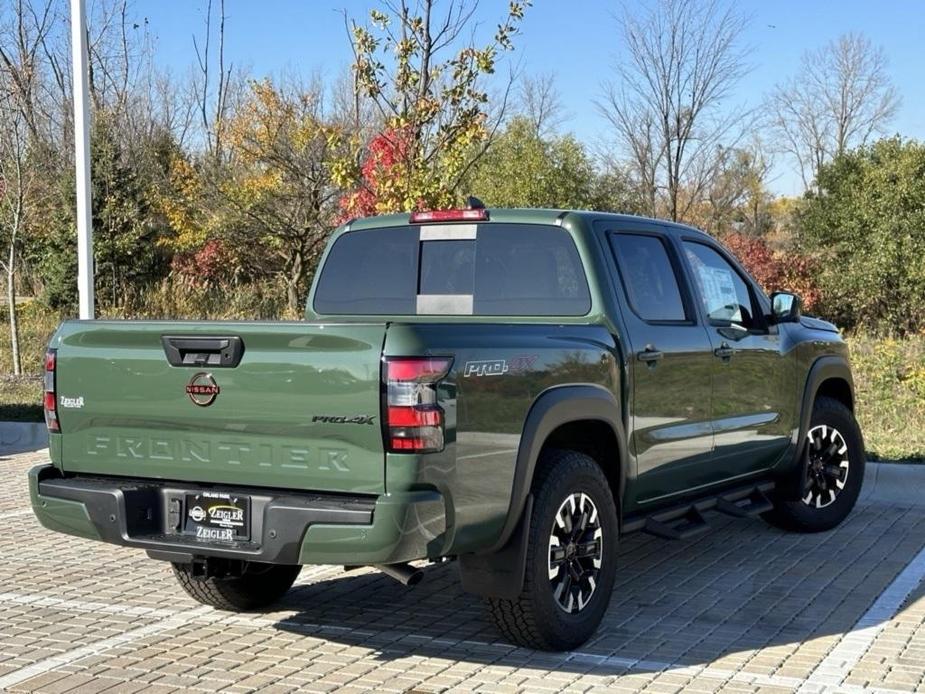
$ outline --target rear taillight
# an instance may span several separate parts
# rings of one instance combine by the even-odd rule
[[[387,394],[386,421],[386,437],[387,449],[391,452],[406,452],[423,453],[439,451],[444,448],[444,412],[438,403],[438,384],[447,375],[453,359],[440,357],[414,358],[393,358],[386,358],[384,370]]]
[[[43,402],[45,419],[47,427],[50,432],[60,432],[60,427],[57,414],[56,383],[56,350],[50,349],[46,352],[45,361],[44,384]]]

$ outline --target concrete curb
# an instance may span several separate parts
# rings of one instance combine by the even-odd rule
[[[879,463],[873,462],[866,466],[864,485],[859,500],[865,502],[888,503],[894,505],[917,506],[925,506],[925,465],[909,464]]]
[[[48,447],[48,434],[45,424],[40,422],[16,422],[0,421],[0,455],[29,452],[36,451]]]
[[[885,463],[870,462],[866,467],[865,479],[860,498],[861,502],[886,503],[897,505],[925,506],[925,465]],[[0,455],[6,455],[40,450],[48,447],[48,434],[44,423],[26,422],[0,422]],[[511,440],[505,436],[505,444]]]

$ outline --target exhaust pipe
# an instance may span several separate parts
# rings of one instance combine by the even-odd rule
[[[407,563],[400,563],[396,564],[380,564],[372,565],[378,570],[406,586],[412,587],[420,583],[424,576],[423,572],[419,569],[412,566]]]

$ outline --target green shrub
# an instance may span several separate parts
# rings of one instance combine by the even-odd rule
[[[849,329],[864,329],[884,335],[916,334],[925,330],[925,144],[896,137],[882,140],[847,153],[821,168],[817,181],[818,191],[807,194],[797,217],[798,241],[803,253],[813,257],[817,271],[815,278],[821,292],[818,313]]]

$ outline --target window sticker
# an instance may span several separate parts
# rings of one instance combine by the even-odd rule
[[[742,318],[741,312],[732,272],[728,269],[699,265],[697,269],[709,317],[714,319],[741,322]]]

